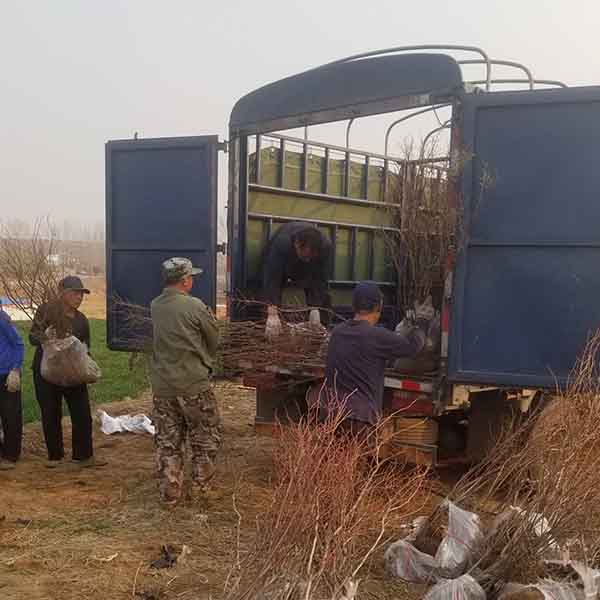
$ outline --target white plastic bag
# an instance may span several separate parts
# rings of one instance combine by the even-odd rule
[[[470,575],[466,574],[456,579],[442,579],[434,586],[430,589],[424,597],[424,600],[486,600],[486,593],[477,582]]]
[[[543,593],[545,600],[580,600],[584,597],[577,588],[577,587],[571,584],[563,583],[547,580],[548,581],[543,581],[533,587]]]
[[[48,382],[65,387],[71,387],[86,384],[95,383],[101,376],[101,370],[95,361],[89,356],[87,346],[73,335],[60,339],[53,336],[51,331],[47,331],[47,340],[42,343],[43,352],[41,366],[41,375]]]
[[[546,580],[534,585],[526,585],[510,583],[506,585],[502,593],[498,596],[498,600],[509,600],[513,598],[522,596],[527,597],[531,595],[526,592],[531,592],[535,590],[543,595],[544,600],[583,600],[584,597],[581,591],[571,584],[557,582]]]
[[[424,522],[422,520],[411,534],[389,546],[384,555],[387,569],[393,575],[414,583],[429,583],[444,578],[451,579],[460,577],[472,563],[483,538],[480,520],[478,515],[460,508],[450,501],[446,499],[442,505],[448,509],[448,531],[437,549],[435,557],[420,551],[413,545]]]
[[[139,414],[132,416],[130,414],[114,417],[109,416],[105,411],[99,410],[98,414],[100,418],[100,423],[101,431],[107,435],[124,432],[137,433],[144,433],[155,434],[155,428],[149,418],[144,414]]]
[[[570,566],[577,575],[583,585],[583,589],[579,586],[573,583],[569,583],[547,579],[543,579],[536,584],[532,585],[524,585],[509,583],[500,595],[498,600],[506,600],[516,593],[531,590],[537,590],[542,593],[545,600],[597,600],[598,596],[600,579],[600,571],[589,567],[582,563],[577,561],[545,561],[546,566],[555,564],[563,567]]]
[[[390,545],[385,552],[384,557],[387,569],[390,574],[412,583],[431,583],[438,580],[438,566],[434,557],[420,551],[409,541],[405,539],[396,542]]]
[[[463,574],[471,562],[474,555],[481,544],[483,537],[480,519],[477,514],[462,509],[446,499],[442,505],[448,507],[448,532],[439,546],[435,557],[441,572],[446,578],[455,578]]]
[[[548,520],[542,514],[534,512],[527,512],[517,506],[510,506],[509,510],[515,512],[526,519],[533,528],[535,534],[540,537],[550,533],[551,529]],[[552,549],[559,549],[558,545],[549,534],[549,544]]]
[[[600,571],[592,568],[578,561],[570,561],[571,565],[578,575],[583,583],[584,589],[584,596],[585,600],[594,600],[598,598],[600,590]]]

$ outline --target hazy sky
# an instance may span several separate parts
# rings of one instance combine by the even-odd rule
[[[102,219],[104,210],[104,142],[109,139],[131,137],[136,130],[143,137],[213,134],[226,138],[230,109],[239,97],[263,84],[328,61],[365,50],[401,45],[428,43],[460,43],[484,47],[492,57],[517,60],[529,64],[537,77],[560,79],[571,85],[600,83],[600,0],[455,0],[451,2],[387,1],[252,1],[52,0],[38,1],[0,0],[0,51],[2,70],[0,89],[0,194],[3,217],[29,218],[50,213],[57,218]],[[356,125],[352,145],[382,151],[381,130],[376,135],[369,127]],[[330,142],[343,143],[342,129],[338,138]]]

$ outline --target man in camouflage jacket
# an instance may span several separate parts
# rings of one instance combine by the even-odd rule
[[[150,369],[153,394],[156,456],[161,500],[170,506],[175,505],[181,497],[184,477],[184,455],[187,441],[191,449],[193,483],[201,493],[205,492],[215,472],[215,460],[221,442],[219,413],[215,396],[211,388],[210,379],[215,359],[218,338],[217,323],[209,308],[199,299],[190,295],[194,276],[203,273],[187,259],[176,257],[163,262],[162,269],[164,288],[163,293],[152,301],[151,312],[153,327],[153,350]]]

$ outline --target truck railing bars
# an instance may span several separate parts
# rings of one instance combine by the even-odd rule
[[[326,143],[277,134],[257,134],[254,156],[254,179],[249,182],[251,189],[270,188],[266,191],[283,190],[287,193],[305,194],[320,198],[357,204],[380,205],[385,206],[391,164],[395,164],[400,167],[405,164],[429,165],[436,174],[448,172],[449,156],[435,156],[424,158],[409,159]],[[265,140],[274,142],[273,146],[279,150],[277,185],[268,187],[261,181],[262,159],[261,151]],[[300,189],[289,188],[285,186],[286,148],[287,144],[294,144],[301,148],[303,157],[301,164]],[[309,157],[311,147],[323,151],[324,167],[321,189],[317,191],[308,191],[308,173]],[[336,152],[343,156],[345,161],[342,193],[338,195],[330,194],[328,187],[330,155]],[[358,197],[350,195],[350,171],[353,156],[364,160],[362,190],[362,194]],[[370,166],[373,159],[380,161],[382,170],[381,179],[381,200],[368,199]]]
[[[554,86],[562,88],[568,88],[568,85],[563,82],[556,80],[537,79],[533,79],[533,85],[545,85]],[[529,80],[524,79],[512,78],[504,78],[502,79],[494,79],[490,82],[493,84],[520,84],[529,83]],[[477,80],[475,81],[469,81],[464,83],[471,85],[481,85],[486,83],[486,80]]]
[[[430,177],[439,181],[446,177],[448,169],[444,165],[449,161],[449,157],[443,156],[410,160],[319,142],[277,134],[257,134],[255,147],[252,151],[254,172],[249,175],[248,192],[261,192],[370,207],[376,210],[387,210],[390,206],[390,201],[378,201],[369,198],[369,171],[371,157],[380,161],[381,169],[379,173],[382,198],[387,200],[387,183],[392,163],[397,165],[397,173],[401,176],[422,167],[430,173]],[[247,212],[249,219],[264,222],[264,243],[271,237],[274,223],[304,220],[329,229],[334,248],[339,238],[338,231],[342,231],[349,244],[349,263],[351,271],[335,279],[335,252],[331,264],[332,284],[342,287],[351,285],[361,278],[376,279],[375,250],[375,236],[398,231],[395,227],[335,220],[306,219],[279,214],[275,211],[267,213],[251,211]],[[312,154],[311,149],[317,150],[317,155],[323,158],[323,175],[320,190],[308,189],[308,159]],[[335,190],[341,194],[332,194],[327,187],[327,170],[332,153],[337,153],[340,160],[346,163],[338,173],[344,177],[343,185]],[[302,169],[300,176],[294,176],[294,186],[300,184],[300,190],[296,187],[286,187],[286,147],[291,144],[296,146],[302,158],[293,162],[294,166]],[[348,184],[349,166],[352,157],[361,157],[363,162],[352,161],[352,164],[361,164],[364,170],[362,176],[361,197],[350,196]],[[261,163],[265,155],[260,152],[268,147],[274,147],[279,153],[271,165],[271,177],[266,181],[261,179]],[[365,271],[357,272],[358,243],[366,243],[368,262]],[[396,284],[390,281],[378,281],[381,285],[393,288]],[[275,185],[268,183],[275,181]],[[274,174],[273,163],[276,169]]]
[[[271,139],[282,140],[300,145],[306,144],[310,147],[318,147],[346,154],[348,151],[351,155],[364,156],[368,155],[372,158],[383,160],[388,160],[399,163],[410,162],[441,162],[449,158],[445,156],[438,157],[431,159],[418,159],[407,161],[401,157],[368,151],[361,149],[336,145],[325,142],[316,141],[277,133],[269,133],[265,134],[258,134],[255,136],[264,139]]]
[[[452,123],[452,119],[448,119],[448,120],[438,127],[432,130],[427,134],[423,140],[421,154],[424,154],[425,149],[426,145],[431,138],[438,133],[442,131],[451,127]]]
[[[358,54],[340,60],[327,63],[325,66],[369,58],[382,55],[406,52],[438,50],[449,50],[457,52],[472,52],[480,55],[480,59],[472,59],[456,60],[460,66],[477,65],[485,65],[485,78],[474,81],[464,80],[468,91],[472,86],[485,85],[485,92],[492,92],[492,84],[527,84],[530,90],[534,90],[536,85],[547,85],[565,88],[569,86],[560,81],[540,79],[535,79],[530,68],[519,62],[501,59],[491,59],[483,49],[473,46],[449,45],[433,45],[402,46]],[[511,67],[522,71],[525,75],[525,79],[515,78],[493,78],[493,66],[500,66]],[[384,154],[388,156],[389,148],[389,137],[392,129],[398,124],[429,111],[451,105],[447,104],[428,108],[422,111],[418,111],[404,117],[393,123],[386,132],[384,148]],[[352,118],[347,123],[345,135],[346,147],[350,147],[350,133],[356,119]]]
[[[392,130],[398,125],[414,117],[430,112],[434,111],[451,106],[451,104],[447,103],[445,104],[438,104],[412,113],[404,116],[391,123],[387,129],[385,134],[384,151],[384,155],[387,156],[389,155],[389,140]]]
[[[486,64],[512,67],[523,71],[525,74],[531,90],[533,90],[535,82],[531,70],[523,64],[513,61],[492,59],[487,61],[481,60],[463,60],[457,61],[459,65],[477,65]],[[495,80],[487,78],[483,83],[486,83],[486,91],[491,91],[491,85]]]
[[[336,251],[332,252],[330,270],[333,277],[329,280],[331,284],[343,287],[348,287],[356,284],[359,279],[357,271],[358,239],[358,233],[362,231],[367,233],[368,262],[366,279],[375,280],[375,235],[383,232],[392,233],[398,231],[395,228],[369,225],[359,225],[352,223],[325,220],[305,219],[280,215],[266,215],[258,213],[249,213],[248,218],[266,223],[264,238],[263,242],[266,243],[271,237],[274,223],[282,223],[296,221],[306,221],[318,226],[326,227],[330,230],[332,246],[336,249],[339,229],[349,230],[350,240],[350,265],[351,271],[348,279],[335,279],[335,262]],[[382,280],[376,282],[379,286],[387,288],[396,288],[396,282]]]
[[[433,50],[446,50],[468,52],[479,54],[481,56],[482,62],[486,67],[486,89],[490,90],[491,82],[491,70],[492,64],[489,57],[485,51],[480,48],[475,46],[436,44],[427,44],[423,45],[401,46],[372,51],[368,51],[330,62],[315,68],[309,69],[304,72],[310,72],[334,65],[379,56],[404,52],[428,51]]]

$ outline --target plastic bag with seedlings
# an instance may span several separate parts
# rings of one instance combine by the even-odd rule
[[[429,583],[437,581],[438,577],[437,572],[437,564],[434,557],[416,548],[414,544],[420,531],[426,524],[426,519],[421,517],[413,521],[412,531],[404,538],[390,545],[384,554],[384,558],[388,572],[392,575],[413,583]]]
[[[583,593],[572,584],[549,581],[545,581],[535,585],[508,584],[503,591],[498,597],[498,600],[584,600]]]
[[[578,561],[548,561],[544,562],[546,578],[533,585],[524,585],[512,583],[507,584],[499,596],[499,600],[595,600],[599,597],[600,585],[600,571],[593,569]]]
[[[95,383],[101,376],[101,372],[97,363],[89,356],[87,346],[77,338],[71,335],[64,338],[58,338],[52,328],[47,328],[45,340],[42,344],[41,376],[47,381],[53,384],[65,387],[72,387],[85,384]]]
[[[486,594],[482,587],[469,575],[465,574],[458,578],[454,579],[442,579],[434,586],[430,589],[424,597],[424,600],[486,600]]]
[[[472,562],[474,554],[480,546],[483,538],[481,523],[478,515],[460,508],[446,499],[445,503],[448,509],[448,531],[437,550],[436,559],[444,576],[453,578],[461,575]]]
[[[420,520],[410,535],[394,543],[386,550],[385,557],[386,565],[390,573],[412,583],[426,583],[443,579],[453,579],[461,576],[473,562],[483,538],[481,524],[478,515],[460,508],[446,499],[432,514],[429,518]]]

